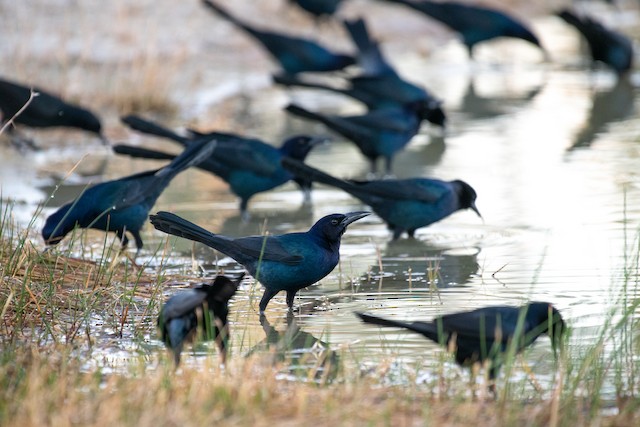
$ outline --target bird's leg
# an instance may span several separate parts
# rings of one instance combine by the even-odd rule
[[[269,302],[277,293],[277,291],[273,291],[269,289],[265,288],[263,295],[259,304],[259,309],[261,317],[263,315]]]
[[[303,204],[306,205],[311,205],[312,199],[311,192],[312,190],[310,185],[308,186],[302,187],[301,189],[303,193]]]
[[[140,269],[135,260],[135,256],[133,259],[126,251],[129,241],[128,237],[126,235],[126,230],[116,230],[115,233],[118,238],[121,242],[121,247],[118,255],[122,255],[130,261],[135,269]],[[139,234],[132,232],[132,233],[137,243],[139,238]],[[141,247],[142,246],[138,246],[138,250],[136,253],[136,258]],[[141,243],[141,238],[140,241]]]
[[[390,156],[385,158],[385,172],[387,177],[391,177],[393,176],[392,171],[392,156],[391,158]]]
[[[392,241],[393,240],[398,240],[402,234],[404,230],[401,228],[396,227],[392,227],[393,235]]]
[[[244,223],[250,222],[249,221],[251,216],[249,212],[248,211],[248,200],[244,199],[242,199],[240,203],[240,208],[241,218]]]
[[[416,229],[409,229],[407,232],[409,237],[411,238],[415,238],[414,234],[415,234]]]
[[[370,174],[375,177],[377,173],[377,159],[375,158],[371,158],[370,161]]]
[[[295,290],[287,290],[286,301],[289,308],[290,313],[291,312],[293,311],[293,307],[295,296],[297,291]]]

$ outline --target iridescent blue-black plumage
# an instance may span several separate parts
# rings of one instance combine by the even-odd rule
[[[355,63],[355,59],[350,55],[334,53],[312,40],[283,34],[272,31],[260,30],[241,21],[213,2],[208,0],[203,0],[204,6],[248,33],[263,46],[280,65],[286,74],[294,74],[302,72],[323,72],[340,70]]]
[[[144,246],[139,232],[147,220],[149,212],[162,192],[177,174],[207,158],[215,148],[215,142],[203,140],[190,146],[163,168],[140,173],[119,179],[101,183],[88,188],[77,198],[61,207],[47,218],[42,231],[43,238],[48,245],[54,245],[58,243],[75,228],[90,228],[114,232],[122,241],[123,248],[127,246],[128,241],[127,232],[134,237],[138,251]]]
[[[576,14],[570,10],[564,9],[557,13],[560,18],[577,29],[587,41],[593,61],[599,61],[609,66],[619,75],[624,74],[630,70],[633,64],[633,46],[631,40],[624,35],[611,29],[609,29],[593,18],[583,15]]]
[[[506,13],[497,9],[451,1],[444,1],[436,2],[425,0],[386,0],[395,3],[399,3],[414,9],[440,22],[459,34],[468,50],[469,56],[473,57],[473,49],[476,44],[499,37],[507,37],[521,39],[542,48],[537,36],[523,23]]]
[[[259,305],[260,313],[264,312],[269,301],[280,291],[287,291],[287,304],[292,310],[294,297],[298,291],[319,281],[332,271],[338,263],[341,238],[348,225],[369,214],[368,212],[355,212],[344,214],[335,214],[326,216],[317,221],[307,232],[303,232],[269,236],[254,236],[235,238],[214,234],[174,214],[167,212],[160,212],[150,217],[152,224],[160,231],[199,242],[211,247],[234,259],[245,267],[250,274],[263,284],[265,290]]]
[[[436,317],[431,321],[418,321],[410,322],[387,319],[361,313],[356,313],[364,322],[382,326],[403,328],[418,333],[435,342],[453,350],[456,362],[462,366],[468,366],[478,362],[490,361],[489,374],[490,379],[495,378],[510,345],[514,345],[515,353],[520,352],[535,341],[541,335],[546,334],[551,337],[554,350],[561,344],[566,325],[559,311],[548,302],[531,302],[520,307],[502,306],[493,306]]]
[[[138,131],[171,139],[185,146],[203,138],[214,139],[217,143],[216,150],[206,159],[198,165],[199,168],[218,176],[228,183],[232,192],[240,198],[240,211],[246,213],[249,201],[255,194],[273,189],[291,180],[297,182],[307,199],[311,188],[311,182],[295,177],[281,166],[281,158],[288,157],[303,161],[312,149],[327,138],[300,135],[287,138],[279,149],[258,139],[223,132],[195,133],[188,137],[181,136],[166,128],[136,116],[128,116],[122,119],[125,124]],[[113,150],[117,153],[138,157],[156,159],[172,159],[173,155],[158,151],[123,145],[116,145]]]
[[[395,240],[405,232],[411,237],[418,228],[424,227],[441,220],[459,210],[471,209],[480,216],[475,204],[476,196],[475,190],[465,182],[460,180],[448,181],[426,178],[398,179],[390,179],[367,181],[348,181],[336,178],[310,166],[288,159],[283,159],[283,166],[297,175],[313,181],[339,188],[359,199],[370,207],[379,216],[385,221],[392,232]]]

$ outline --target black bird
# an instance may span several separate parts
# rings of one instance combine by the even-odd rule
[[[376,172],[378,158],[382,157],[385,161],[385,170],[387,174],[391,174],[393,158],[398,151],[402,150],[419,131],[421,122],[421,111],[422,107],[420,101],[407,104],[400,108],[391,108],[372,111],[364,115],[352,116],[325,115],[309,111],[297,105],[291,104],[286,107],[286,111],[303,118],[320,122],[332,130],[353,142],[370,162],[372,174]]]
[[[263,314],[270,300],[279,292],[284,290],[287,294],[286,299],[288,307],[292,309],[295,296],[298,291],[319,281],[332,271],[339,261],[339,251],[341,238],[348,225],[368,215],[368,212],[355,212],[344,214],[334,214],[326,216],[317,221],[307,232],[291,233],[272,236],[255,236],[235,238],[214,234],[174,214],[167,212],[159,212],[150,217],[152,223],[158,230],[202,243],[217,250],[234,259],[245,267],[254,278],[263,284],[265,290],[259,305],[260,314]]]
[[[531,344],[541,335],[546,334],[550,336],[554,353],[562,341],[562,336],[566,329],[565,322],[557,309],[547,302],[531,302],[520,307],[494,306],[436,317],[430,322],[417,321],[407,322],[385,319],[362,313],[356,313],[364,322],[384,326],[403,328],[421,334],[427,338],[447,348],[453,348],[456,362],[462,366],[469,366],[479,362],[490,361],[489,378],[493,380],[496,376],[500,367],[505,361],[512,344],[516,354]]]
[[[128,116],[121,119],[134,130],[167,138],[186,146],[199,139],[215,139],[218,145],[209,157],[199,164],[199,168],[218,176],[228,183],[232,192],[240,198],[240,210],[246,220],[248,204],[251,197],[258,193],[270,190],[292,180],[297,183],[303,192],[306,201],[310,200],[311,182],[304,179],[295,177],[281,166],[281,158],[288,157],[303,161],[313,148],[327,139],[323,137],[314,137],[303,135],[291,137],[285,140],[280,148],[276,148],[260,140],[227,133],[215,132],[194,135],[190,138],[181,136],[170,130],[135,116]],[[173,155],[157,151],[123,145],[113,147],[116,153],[137,157],[156,159],[172,159]]]
[[[587,16],[579,16],[566,8],[556,14],[569,24],[575,27],[585,38],[589,47],[593,61],[599,61],[609,66],[619,75],[623,75],[631,69],[633,62],[633,48],[632,43],[629,38],[620,33],[605,27],[597,21]]]
[[[302,72],[323,72],[340,70],[355,63],[355,59],[349,55],[333,53],[312,40],[308,39],[289,36],[271,31],[259,30],[237,19],[214,3],[208,0],[202,0],[204,5],[246,32],[263,45],[275,60],[279,62],[284,71],[289,74],[294,74]]]
[[[436,98],[425,89],[403,79],[385,59],[377,44],[370,36],[363,19],[352,21],[345,21],[345,25],[359,49],[359,63],[364,70],[364,74],[349,78],[347,88],[339,88],[319,83],[307,82],[295,76],[274,76],[274,82],[287,86],[297,86],[327,90],[354,98],[366,105],[369,110],[373,110],[389,108],[400,108],[407,103],[419,103],[420,118],[439,126],[444,127],[446,117],[442,107],[442,101]]]
[[[101,121],[90,111],[79,106],[67,102],[39,88],[34,87],[33,91],[37,93],[30,103],[18,116],[14,118],[13,123],[35,128],[66,127],[84,130],[96,134],[104,144],[108,146],[108,142],[102,133]],[[0,108],[3,118],[3,123],[11,119],[27,102],[30,96],[32,88],[6,80],[0,78]],[[33,145],[29,140],[28,144]]]
[[[342,189],[371,207],[374,212],[386,222],[388,227],[393,233],[393,239],[397,239],[406,231],[411,238],[418,228],[425,227],[446,217],[459,210],[470,208],[479,216],[481,215],[475,205],[476,193],[474,189],[462,180],[448,181],[424,178],[402,179],[390,179],[371,181],[347,181],[336,178],[302,163],[287,159],[283,159],[283,166],[297,175],[303,176],[307,179]]]
[[[235,293],[244,274],[238,278],[234,279],[221,275],[217,276],[211,283],[204,283],[190,289],[175,294],[165,303],[160,312],[157,320],[157,324],[161,332],[161,339],[173,353],[176,368],[179,364],[182,350],[184,343],[193,339],[198,328],[202,331],[203,340],[215,340],[219,348],[223,365],[226,361],[227,345],[229,334],[228,320],[228,302]]]
[[[296,5],[307,12],[313,15],[317,19],[324,17],[329,17],[336,13],[341,4],[344,0],[289,0],[289,2]]]
[[[85,190],[80,196],[73,201],[64,205],[48,217],[42,231],[43,238],[48,245],[56,245],[70,232],[77,227],[113,231],[122,242],[123,250],[127,245],[129,240],[125,233],[129,233],[134,237],[138,253],[144,245],[139,232],[147,219],[149,212],[162,192],[177,174],[207,158],[216,146],[215,141],[202,140],[191,145],[165,167],[98,184]]]
[[[442,101],[434,97],[425,90],[408,82],[392,78],[369,76],[352,77],[349,81],[349,87],[345,88],[336,87],[321,83],[306,81],[295,76],[279,76],[273,75],[273,81],[284,86],[293,86],[325,90],[350,97],[366,105],[370,111],[389,108],[396,109],[409,102],[414,102],[422,103],[422,108],[419,108],[420,118],[440,127],[444,127],[446,122],[446,116],[442,106]],[[394,86],[397,90],[388,90]],[[400,84],[395,85],[394,80]]]
[[[386,0],[395,3],[400,3],[416,10],[440,22],[461,35],[463,42],[468,49],[469,57],[473,57],[473,48],[478,43],[500,37],[508,37],[522,39],[542,48],[538,38],[525,25],[506,13],[495,9],[452,1],[435,2],[426,0],[415,1],[403,0]]]

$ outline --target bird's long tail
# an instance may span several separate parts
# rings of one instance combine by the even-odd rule
[[[214,12],[218,15],[227,20],[251,34],[255,35],[254,30],[230,14],[224,9],[217,5],[213,2],[209,0],[202,0],[203,5],[208,8]]]
[[[367,52],[375,44],[370,36],[364,20],[361,18],[354,20],[345,20],[344,24],[352,39],[355,44],[360,52]]]
[[[144,119],[135,115],[128,115],[121,118],[121,121],[132,129],[143,133],[166,138],[177,142],[185,146],[190,140],[190,139],[177,134],[171,130],[160,125]]]
[[[198,164],[210,157],[215,149],[217,142],[214,140],[202,140],[192,142],[184,149],[182,153],[173,159],[168,165],[161,169],[155,175],[159,177],[165,176],[171,179],[177,174],[190,167]]]
[[[150,220],[155,228],[166,233],[202,243],[216,249],[219,247],[214,243],[222,238],[187,220],[177,215],[164,211],[159,211],[154,215],[150,215]]]
[[[291,172],[296,176],[303,179],[321,183],[342,189],[348,192],[353,189],[354,185],[348,182],[332,176],[326,173],[307,165],[304,163],[288,157],[284,157],[281,162],[283,167]]]
[[[568,23],[576,27],[578,27],[582,25],[582,20],[576,15],[568,9],[563,9],[557,12],[557,16],[558,16]]]
[[[384,75],[397,76],[396,72],[385,59],[377,41],[370,36],[365,21],[361,18],[353,21],[345,20],[344,24],[358,50],[358,61],[360,66],[363,70],[365,75]]]
[[[319,83],[313,82],[308,82],[298,78],[295,76],[287,74],[279,74],[272,76],[274,82],[281,85],[286,86],[293,86],[309,88],[320,89],[334,91],[341,91],[341,89],[333,87]]]
[[[326,117],[322,115],[305,109],[297,105],[293,104],[290,104],[284,109],[294,115],[304,118],[320,122],[326,124],[331,122]]]
[[[135,158],[153,159],[160,160],[172,160],[176,157],[175,155],[159,151],[133,146],[126,145],[122,144],[118,144],[113,147],[113,151],[118,154],[126,155]]]
[[[394,327],[406,329],[423,335],[432,340],[438,342],[438,333],[436,325],[432,323],[422,322],[406,322],[387,319],[366,314],[359,312],[354,312],[363,322],[387,327]]]

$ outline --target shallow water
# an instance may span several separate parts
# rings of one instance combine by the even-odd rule
[[[393,59],[400,70],[442,98],[450,122],[445,134],[427,126],[393,162],[397,178],[420,176],[465,180],[475,188],[483,221],[467,210],[417,232],[416,238],[393,241],[380,219],[373,215],[349,227],[342,241],[340,266],[320,283],[300,292],[296,304],[302,307],[284,339],[275,333],[286,331],[284,295],[279,295],[269,306],[270,325],[259,325],[257,307],[262,290],[247,279],[232,303],[232,357],[267,348],[266,342],[293,342],[274,346],[298,366],[321,366],[319,375],[333,375],[322,370],[322,358],[372,366],[395,359],[401,364],[417,363],[426,376],[441,354],[436,346],[413,334],[364,326],[351,312],[366,311],[377,315],[410,319],[428,319],[436,315],[498,304],[520,304],[531,299],[553,302],[574,330],[571,346],[589,345],[612,308],[619,307],[626,271],[631,271],[631,287],[637,278],[638,225],[640,218],[640,189],[637,183],[640,158],[637,73],[620,82],[606,70],[587,71],[572,31],[553,18],[541,17],[534,22],[553,58],[544,63],[535,49],[517,42],[494,42],[480,48],[478,61],[468,62],[456,40],[430,56],[404,51]],[[252,219],[244,223],[238,215],[237,202],[219,180],[202,172],[190,171],[176,178],[155,208],[174,211],[213,231],[234,236],[304,230],[325,214],[367,209],[355,199],[330,187],[316,186],[311,206],[303,205],[301,194],[292,183],[255,197],[250,204]],[[225,98],[224,107],[238,111],[227,128],[275,141],[299,132],[327,133],[326,129],[287,116],[280,108],[291,99],[314,110],[353,112],[360,107],[344,98],[307,90],[285,90],[267,85],[263,73],[254,70],[238,73],[228,72],[219,87],[201,95],[191,108],[199,113],[215,97]],[[26,222],[66,168],[47,167],[51,154],[75,164],[77,151],[52,149],[32,154],[19,154],[5,147],[2,152],[2,198],[17,199],[16,215]],[[120,159],[92,146],[93,153],[63,185],[44,213],[79,193],[87,183],[155,167],[155,163]],[[352,145],[337,138],[312,152],[307,163],[342,177],[366,177],[369,165]],[[95,364],[105,366],[140,352],[154,355],[163,351],[150,321],[147,344],[113,339],[97,345]],[[549,339],[542,339],[526,359],[538,376],[549,375]],[[238,268],[208,249],[197,246],[194,256],[203,271],[212,274],[218,268]],[[175,270],[192,274],[191,242],[172,239],[177,255],[168,261]],[[161,261],[150,256],[165,237],[148,227],[143,236],[149,252],[140,259],[155,267]],[[114,334],[98,319],[93,326],[107,337]],[[151,144],[151,140],[130,136],[136,142]],[[197,363],[197,358],[186,358],[185,363]],[[231,96],[237,90],[250,94]],[[287,369],[282,378],[295,374]],[[180,290],[168,288],[167,295]]]

